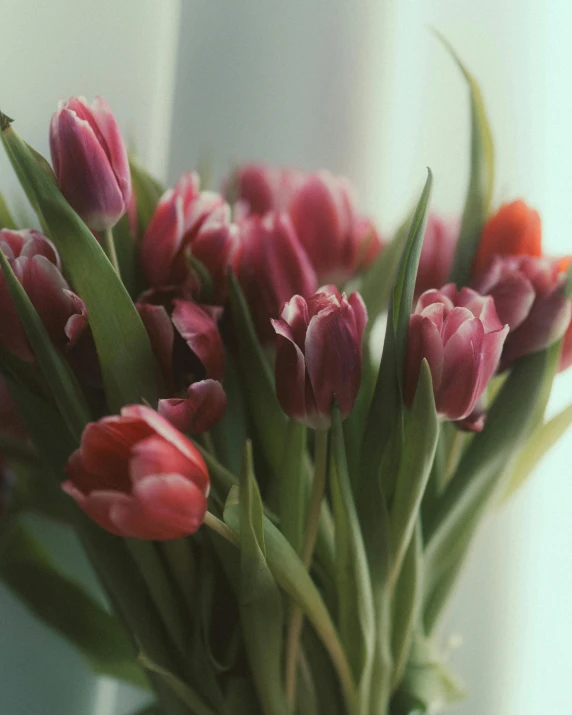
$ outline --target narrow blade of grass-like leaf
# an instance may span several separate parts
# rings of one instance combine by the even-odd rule
[[[6,229],[17,230],[18,226],[14,220],[10,211],[2,194],[0,192],[0,230],[6,228]]]
[[[165,190],[161,183],[144,170],[135,158],[130,158],[130,167],[133,190],[136,202],[138,230],[139,237],[143,235],[155,210],[160,198]]]
[[[449,42],[440,34],[436,33],[460,69],[468,85],[470,94],[471,128],[470,159],[470,170],[468,190],[462,217],[460,231],[452,269],[451,280],[460,286],[469,284],[472,263],[487,216],[492,196],[494,177],[494,152],[493,141],[481,91],[475,78],[467,69]]]

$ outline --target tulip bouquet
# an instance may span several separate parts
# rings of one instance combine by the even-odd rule
[[[521,200],[490,210],[494,154],[482,98],[473,76],[459,63],[469,86],[472,119],[471,166],[466,203],[459,222],[446,222],[429,212],[430,171],[418,204],[391,241],[384,241],[372,221],[360,214],[349,182],[327,172],[307,173],[252,164],[236,167],[218,192],[201,187],[199,176],[189,172],[167,191],[127,154],[116,121],[104,99],[62,102],[50,124],[51,165],[17,134],[10,119],[1,113],[2,143],[38,220],[17,224],[3,199],[0,208],[0,579],[38,615],[78,647],[98,672],[149,689],[148,715],[405,715],[440,712],[463,693],[434,631],[483,515],[513,492],[572,420],[571,408],[547,421],[545,410],[554,376],[572,363],[571,301],[567,259],[542,255],[540,216]],[[52,559],[24,518],[29,511],[57,520],[77,534],[100,582],[101,594],[90,593]],[[386,321],[383,347],[372,338],[372,326]]]

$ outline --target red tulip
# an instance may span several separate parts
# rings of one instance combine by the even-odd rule
[[[483,230],[473,264],[472,271],[474,276],[478,275],[489,266],[495,255],[513,256],[522,255],[534,256],[538,257],[542,255],[541,240],[541,222],[539,214],[528,206],[524,201],[519,200],[502,206],[487,222]]]
[[[174,388],[182,381],[186,384],[191,380],[199,380],[206,378],[221,380],[224,373],[225,357],[224,346],[217,325],[222,309],[198,305],[187,300],[173,299],[148,291],[141,296],[137,304],[137,308],[148,331],[153,349],[167,382]]]
[[[439,290],[430,290],[421,295],[414,314],[410,317],[404,387],[404,398],[407,406],[411,406],[416,390],[422,359],[427,359],[431,372],[437,412],[446,420],[463,420],[472,414],[488,382],[496,371],[505,339],[509,329],[508,325],[503,326],[498,318],[492,297],[484,297],[465,287],[459,292],[452,283]],[[482,428],[484,420],[476,418],[473,422],[477,429]]]
[[[97,97],[91,105],[81,96],[59,104],[58,110],[52,117],[50,125],[50,146],[55,176],[60,189],[70,204],[91,229],[98,231],[113,227],[127,210],[131,194],[131,180],[127,152],[116,121],[107,102],[101,97]]]
[[[432,289],[436,289],[444,285],[447,281],[451,270],[458,237],[458,226],[457,222],[446,221],[431,213],[428,218],[420,259],[415,288],[415,294],[416,298],[426,291]]]
[[[561,261],[557,259],[524,256],[498,257],[494,258],[488,270],[484,271],[474,282],[473,286],[480,294],[493,296],[498,316],[501,322],[509,324],[510,332],[505,343],[501,360],[501,370],[522,356],[543,349],[558,340],[563,336],[570,321],[572,304],[563,291],[565,275],[561,270]]]
[[[69,290],[69,286],[60,272],[58,256],[54,246],[45,236],[34,230],[11,231],[6,229],[0,232],[0,248],[6,256],[16,276],[24,288],[54,343],[61,348],[69,348],[75,344],[87,325],[87,315],[85,307],[80,298]],[[31,362],[35,358],[8,289],[4,276],[0,272],[0,345],[22,359]]]
[[[310,174],[300,183],[289,204],[289,213],[301,243],[308,255],[315,269],[320,282],[342,283],[364,267],[364,256],[371,263],[381,248],[381,240],[370,222],[364,232],[364,219],[358,215],[352,186],[347,179],[333,175],[325,171]]]
[[[207,497],[210,483],[207,468],[201,455],[191,442],[155,411],[147,407],[134,405],[123,408],[120,416],[106,417],[87,426],[83,432],[80,448],[71,455],[66,468],[68,480],[61,486],[90,518],[105,529],[119,536],[150,540],[167,540],[179,538],[194,533],[201,526],[207,507]]]
[[[240,249],[235,262],[236,273],[248,303],[259,335],[264,342],[272,340],[274,335],[270,321],[271,318],[278,318],[282,305],[296,294],[303,296],[310,296],[317,289],[317,281],[315,273],[305,252],[299,242],[291,222],[286,214],[270,212],[263,217],[251,216],[239,222]]]
[[[333,286],[326,286],[306,300],[298,294],[283,306],[280,319],[271,321],[277,335],[276,354],[276,390],[282,408],[291,418],[316,429],[328,427],[334,398],[338,401],[343,420],[350,413],[359,389],[361,378],[362,341],[367,318],[366,308],[359,293],[352,293],[348,299]]]
[[[227,267],[237,247],[237,229],[231,222],[230,209],[221,195],[213,192],[199,192],[199,177],[195,174],[189,173],[182,176],[174,188],[167,191],[161,199],[143,237],[141,249],[141,265],[146,278],[154,288],[182,285],[189,277],[189,267],[186,253],[189,252],[205,265],[211,275],[219,298],[224,294],[224,284]]]
[[[159,401],[158,412],[167,419],[178,429],[182,432],[195,434],[210,430],[222,417],[226,409],[227,403],[226,395],[219,381],[208,379],[191,384],[188,388],[186,398],[163,399]]]

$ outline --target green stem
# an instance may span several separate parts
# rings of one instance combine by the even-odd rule
[[[315,431],[315,442],[314,478],[312,484],[304,542],[302,552],[302,562],[309,571],[311,564],[317,537],[322,505],[326,484],[328,457],[328,443],[329,429]],[[285,664],[285,685],[287,698],[290,708],[294,708],[296,696],[296,681],[298,661],[303,623],[303,612],[298,605],[292,605],[286,641]]]
[[[239,538],[235,534],[224,522],[219,519],[211,512],[207,511],[204,520],[204,525],[217,533],[229,542],[235,546],[239,546]]]
[[[111,263],[115,271],[119,277],[121,276],[119,264],[116,251],[112,228],[107,228],[101,232],[103,240],[103,246],[107,256]]]

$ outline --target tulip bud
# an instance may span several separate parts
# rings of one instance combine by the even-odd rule
[[[59,269],[59,259],[55,247],[45,236],[34,230],[11,231],[7,229],[0,231],[0,248],[6,256],[16,276],[24,288],[53,342],[60,348],[70,348],[75,344],[87,325],[87,312],[81,299],[70,290]],[[21,359],[30,362],[34,360],[34,355],[12,299],[4,276],[0,272],[0,345]]]
[[[419,264],[415,288],[415,297],[418,297],[427,290],[439,288],[447,282],[452,267],[458,236],[458,222],[448,222],[431,213],[428,218]]]
[[[269,320],[279,316],[282,305],[294,295],[309,296],[316,290],[317,282],[315,273],[305,252],[299,242],[291,222],[286,214],[270,212],[263,217],[251,216],[239,222],[240,247],[235,264],[235,271],[249,305],[254,323],[261,339],[265,342],[271,341],[275,335]]]
[[[194,434],[210,430],[222,417],[226,409],[227,403],[226,395],[219,381],[208,379],[191,384],[187,390],[187,397],[183,399],[177,398],[160,400],[158,406],[158,412],[182,432]]]
[[[325,170],[308,176],[299,185],[289,204],[289,212],[300,242],[306,251],[315,269],[320,282],[340,283],[351,277],[361,266],[364,255],[368,255],[369,263],[373,260],[381,248],[381,241],[370,223],[370,232],[364,232],[364,224],[357,212],[353,188],[347,178],[334,176]],[[364,241],[368,242],[364,247]]]
[[[227,268],[237,246],[237,228],[231,222],[230,208],[219,194],[209,191],[199,192],[199,177],[195,174],[189,173],[182,176],[174,188],[167,191],[161,199],[143,237],[141,249],[141,263],[144,274],[149,283],[156,288],[181,285],[189,278],[188,251],[205,265],[213,280],[217,300],[223,301]]]
[[[221,380],[224,374],[225,357],[224,346],[217,325],[222,309],[205,306],[200,306],[187,300],[181,300],[149,291],[141,296],[136,306],[148,332],[153,350],[167,382],[173,390],[182,384],[188,385],[190,381],[201,380],[205,378]]]
[[[568,326],[565,333],[563,338],[561,355],[559,367],[559,371],[563,371],[569,368],[572,364],[572,320]]]
[[[352,293],[348,299],[333,286],[326,286],[306,300],[301,296],[297,295],[284,305],[279,319],[271,321],[277,335],[275,372],[277,395],[282,408],[290,417],[315,429],[329,427],[334,399],[338,402],[343,420],[348,416],[354,404],[361,382],[362,341],[367,319],[366,309],[359,293]]]
[[[489,266],[495,255],[511,256],[524,255],[540,257],[542,253],[541,244],[541,222],[539,214],[528,206],[524,201],[519,200],[502,206],[487,222],[483,230],[476,255],[473,262],[472,272],[475,277]]]
[[[123,408],[120,416],[106,417],[87,426],[83,432],[80,448],[72,454],[66,467],[67,481],[61,486],[91,519],[105,529],[119,536],[150,540],[168,540],[183,537],[196,532],[202,523],[207,507],[207,497],[210,485],[208,471],[203,458],[191,442],[155,411],[147,407],[134,405]]]
[[[493,296],[496,310],[501,323],[509,324],[510,332],[505,343],[501,360],[501,369],[505,368],[515,360],[524,355],[546,348],[563,336],[570,321],[572,304],[563,291],[565,275],[561,270],[561,261],[556,259],[524,256],[495,257],[489,267],[474,281],[473,286],[480,294]]]
[[[463,288],[459,293],[453,284],[448,284],[440,290],[429,290],[420,296],[415,312],[410,318],[404,384],[404,399],[407,406],[412,406],[422,361],[426,358],[431,372],[437,412],[445,419],[453,421],[463,420],[471,415],[488,382],[496,371],[505,339],[509,330],[508,325],[503,326],[498,318],[492,297],[482,297],[470,288]],[[477,429],[482,428],[484,422],[480,417],[465,424],[466,429],[476,424]]]
[[[91,229],[98,231],[113,227],[126,211],[131,195],[131,180],[127,152],[116,121],[107,102],[101,97],[97,97],[91,105],[81,96],[59,104],[58,110],[52,117],[50,125],[50,147],[55,176],[60,189],[70,204]]]

